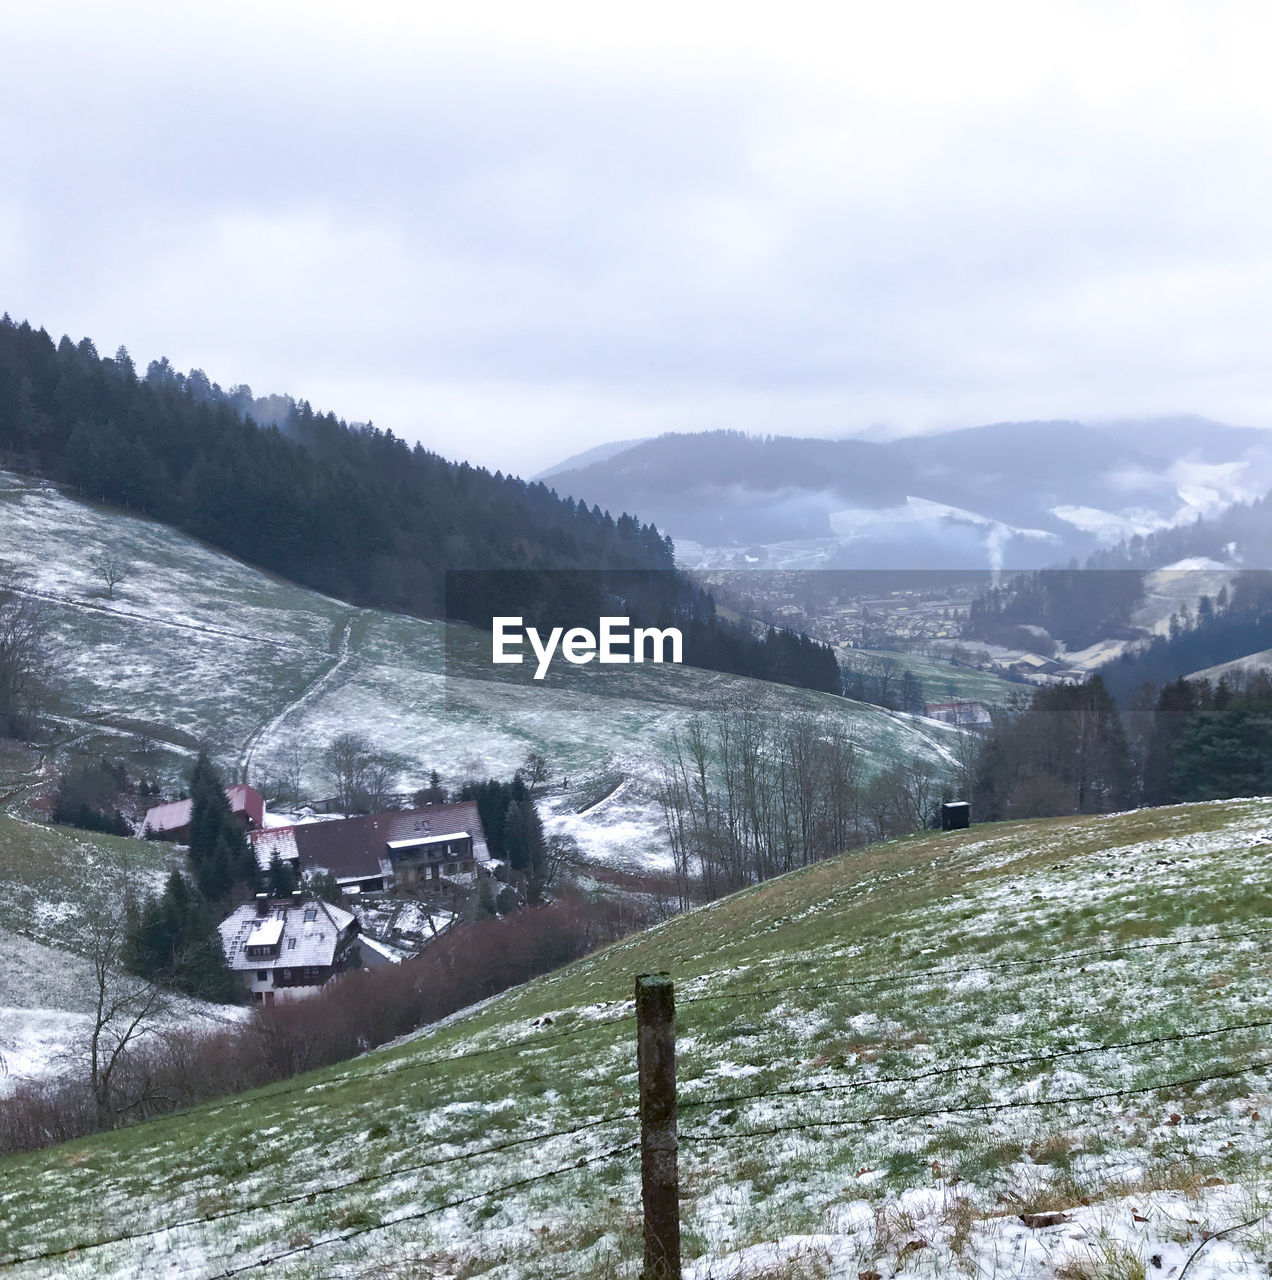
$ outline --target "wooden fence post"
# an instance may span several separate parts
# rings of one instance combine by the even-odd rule
[[[678,1183],[674,989],[670,974],[640,974],[636,979],[637,1052],[640,1098],[642,1189],[645,1250],[642,1280],[681,1280],[680,1229]]]

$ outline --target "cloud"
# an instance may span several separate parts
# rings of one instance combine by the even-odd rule
[[[214,379],[292,393],[493,466],[531,471],[600,440],[716,426],[839,435],[882,421],[907,431],[996,420],[1192,412],[1272,426],[1272,394],[1265,373],[1272,274],[1272,90],[1259,60],[1269,16],[1251,7],[1037,5],[781,7],[643,7],[618,25],[594,6],[483,6],[477,16],[431,6],[31,6],[12,22],[12,81],[1,121],[0,306],[52,329],[205,368]]]

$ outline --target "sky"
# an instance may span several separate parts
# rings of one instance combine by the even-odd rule
[[[603,441],[722,427],[787,434],[910,433],[1003,420],[1191,414],[1272,427],[1272,5],[1210,3],[904,3],[665,5],[304,3],[65,4],[54,0],[0,16],[0,310],[110,352],[124,343],[140,366],[162,354],[223,384],[290,393],[351,420],[372,421],[444,454],[527,475]]]

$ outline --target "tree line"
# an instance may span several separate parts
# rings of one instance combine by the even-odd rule
[[[370,424],[353,425],[285,396],[255,397],[245,385],[223,390],[198,369],[183,375],[162,358],[139,376],[125,347],[103,359],[90,340],[53,342],[47,332],[0,317],[0,463],[72,485],[84,495],[151,515],[246,560],[309,587],[358,604],[487,625],[493,614],[522,614],[532,623],[570,624],[580,612],[593,625],[609,600],[624,599],[634,623],[683,626],[686,660],[694,665],[827,689],[829,651],[814,656],[796,641],[769,642],[716,617],[713,600],[676,569],[672,541],[651,524],[564,497],[542,484],[448,460]],[[447,573],[479,570],[448,584]]]
[[[1145,682],[1122,710],[1099,674],[1078,686],[1053,686],[1037,690],[1029,706],[1015,716],[1001,718],[980,742],[965,778],[974,816],[978,821],[1108,812],[1128,808],[1272,793],[1272,675],[1260,672],[1212,681],[1179,678],[1163,686]]]
[[[1265,570],[1248,570],[1237,575],[1230,590],[1222,587],[1213,599],[1203,594],[1193,610],[1185,606],[1172,615],[1166,635],[1157,635],[1146,645],[1129,651],[1103,669],[1106,681],[1121,705],[1126,705],[1146,682],[1159,686],[1175,680],[1181,673],[1198,672],[1272,647],[1272,574]]]
[[[1075,562],[1066,568],[1046,569],[1018,575],[1001,586],[992,586],[971,601],[963,635],[1049,655],[1055,653],[1055,641],[1063,641],[1070,649],[1080,649],[1103,639],[1127,634],[1132,613],[1143,596],[1143,574],[1135,570],[1083,570]]]
[[[740,701],[706,716],[694,716],[674,738],[656,790],[674,862],[677,889],[683,910],[697,897],[713,898],[870,842],[932,826],[940,800],[951,795],[952,772],[921,760],[898,760],[871,771],[868,755],[843,720],[802,713],[781,716],[764,707]]]

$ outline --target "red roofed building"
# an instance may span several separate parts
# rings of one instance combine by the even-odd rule
[[[147,812],[144,827],[148,835],[185,844],[189,837],[193,803],[189,798],[157,806]],[[264,797],[248,784],[236,784],[225,789],[232,811],[240,820],[247,831],[259,830],[263,825],[265,805]]]

